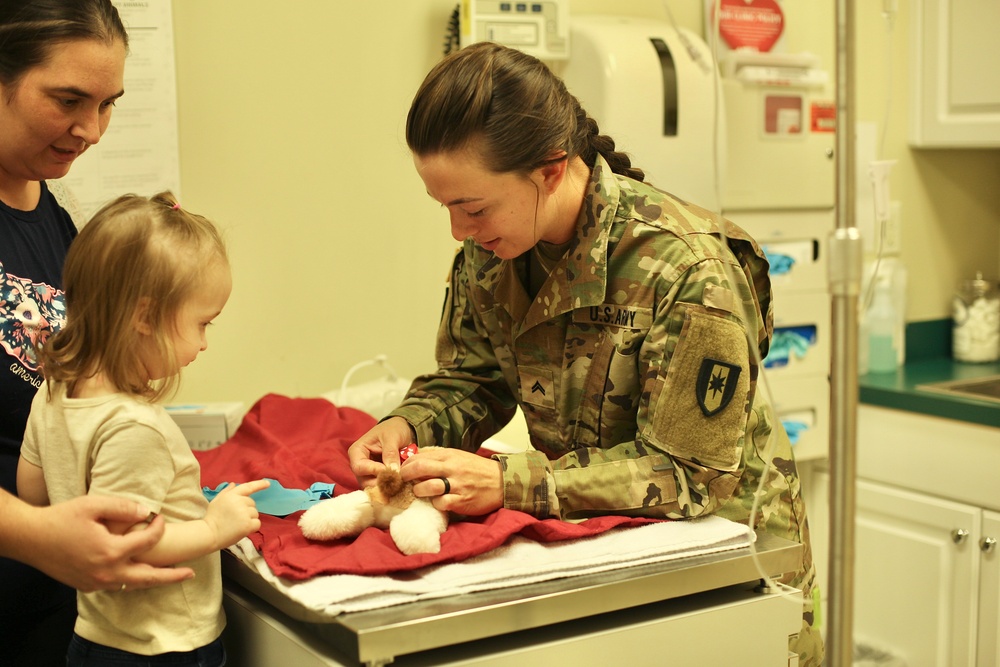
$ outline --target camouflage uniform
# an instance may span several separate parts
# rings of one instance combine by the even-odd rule
[[[507,262],[467,240],[455,261],[438,336],[436,355],[440,371],[416,378],[405,401],[392,414],[404,417],[416,430],[418,444],[457,447],[471,452],[508,422],[517,404],[522,408],[534,451],[494,456],[502,463],[506,506],[540,517],[575,519],[606,513],[682,519],[712,514],[747,523],[767,454],[773,456],[754,526],[805,545],[803,570],[786,576],[784,581],[804,591],[804,629],[793,645],[803,665],[820,664],[823,650],[818,628],[813,628],[815,578],[803,500],[789,441],[763,394],[756,392],[759,367],[748,347],[748,329],[764,357],[772,331],[771,294],[766,262],[757,244],[740,228],[645,184],[612,173],[603,158],[598,158],[573,242],[533,301],[527,296],[519,275],[527,255]],[[725,224],[730,249],[724,247],[718,224]]]

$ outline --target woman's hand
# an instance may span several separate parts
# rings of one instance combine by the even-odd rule
[[[417,497],[429,497],[437,509],[473,516],[483,515],[503,507],[503,477],[500,463],[495,460],[461,450],[447,448],[429,447],[421,449],[414,455],[406,459],[401,468],[401,475],[404,481],[414,481],[413,492]]]
[[[158,516],[143,530],[123,535],[110,532],[107,523],[132,524],[148,519],[149,510],[127,499],[96,496],[84,496],[43,508],[32,508],[15,500],[17,507],[7,504],[7,520],[14,521],[16,509],[23,509],[27,529],[10,555],[34,566],[56,579],[85,592],[100,590],[119,590],[124,583],[131,590],[181,582],[194,576],[190,567],[157,567],[133,560],[154,546],[164,534],[164,519]]]
[[[399,451],[415,441],[415,435],[408,422],[400,417],[392,417],[376,425],[349,447],[348,454],[351,468],[362,488],[373,485],[379,472],[387,466],[399,466],[400,460]]]

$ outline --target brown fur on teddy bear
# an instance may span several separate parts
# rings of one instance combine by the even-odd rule
[[[365,490],[371,501],[385,505],[402,509],[408,507],[413,501],[415,497],[412,491],[412,484],[404,482],[398,469],[390,468],[384,468],[377,476],[375,486],[369,487]]]
[[[412,483],[404,482],[398,469],[386,468],[380,472],[373,486],[322,501],[305,512],[298,522],[305,537],[317,540],[330,540],[357,535],[370,526],[388,529],[395,544],[404,554],[437,553],[440,549],[440,536],[447,528],[449,514],[435,508],[428,498],[417,498],[412,491]]]

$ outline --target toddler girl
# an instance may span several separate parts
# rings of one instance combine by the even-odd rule
[[[67,313],[65,326],[39,350],[45,379],[33,402],[17,472],[18,495],[34,505],[46,505],[88,494],[125,497],[143,504],[168,520],[162,540],[137,559],[158,566],[182,564],[193,568],[197,577],[179,584],[149,589],[77,593],[78,614],[67,665],[123,664],[224,665],[225,655],[220,636],[224,626],[219,552],[261,526],[251,494],[268,486],[265,480],[228,487],[209,504],[201,492],[200,467],[180,430],[157,401],[175,391],[181,370],[207,348],[206,329],[228,301],[232,284],[226,252],[219,233],[207,219],[183,210],[169,192],[151,198],[125,195],[102,208],[71,244],[63,271]],[[115,527],[119,532],[144,529],[141,524]]]

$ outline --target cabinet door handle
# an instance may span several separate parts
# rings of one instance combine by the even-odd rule
[[[969,531],[965,529],[953,529],[951,532],[952,541],[956,544],[961,544],[967,539],[969,535]]]
[[[992,537],[985,537],[980,540],[980,547],[982,552],[987,554],[993,552],[996,548],[997,543],[997,539]]]

